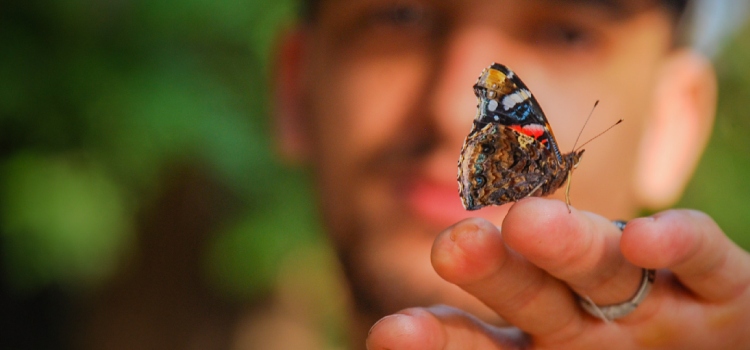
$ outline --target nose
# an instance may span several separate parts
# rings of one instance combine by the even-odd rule
[[[474,26],[458,29],[447,35],[437,64],[432,81],[429,102],[430,114],[440,135],[455,148],[454,142],[459,144],[466,135],[476,112],[477,100],[472,88],[482,70],[494,62],[502,60],[503,48],[503,36],[494,28],[483,26]]]

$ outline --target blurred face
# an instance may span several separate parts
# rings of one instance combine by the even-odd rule
[[[653,108],[653,90],[662,61],[670,47],[672,21],[664,9],[641,2],[626,2],[633,9],[621,9],[595,1],[511,0],[480,0],[458,1],[436,0],[325,0],[317,19],[304,35],[305,54],[301,65],[301,116],[316,177],[323,215],[354,291],[359,310],[375,318],[405,307],[441,303],[458,306],[484,316],[483,306],[439,278],[432,269],[429,256],[434,237],[443,229],[465,217],[482,216],[500,226],[509,205],[468,212],[461,207],[456,180],[458,154],[475,114],[477,101],[471,89],[482,69],[495,62],[510,66],[534,93],[551,124],[561,150],[569,152],[596,99],[601,101],[582,137],[583,142],[622,117],[624,123],[585,147],[586,153],[572,178],[571,205],[615,219],[631,217],[639,205],[633,195],[632,174],[638,141]],[[562,199],[563,189],[555,195]]]

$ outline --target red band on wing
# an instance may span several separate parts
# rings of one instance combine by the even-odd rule
[[[508,126],[513,130],[520,133],[533,137],[537,139],[544,134],[544,129],[541,125],[535,124],[530,124],[525,126],[515,125]]]

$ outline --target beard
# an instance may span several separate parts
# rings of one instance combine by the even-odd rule
[[[413,118],[405,118],[394,134],[378,148],[357,156],[342,156],[334,150],[342,145],[338,142],[321,148],[329,150],[316,159],[315,173],[319,203],[327,230],[348,283],[355,313],[372,323],[385,316],[406,308],[439,304],[445,304],[469,311],[486,320],[498,320],[487,307],[456,286],[444,281],[434,270],[431,263],[431,249],[436,236],[446,227],[416,216],[407,203],[406,194],[412,183],[422,178],[428,163],[439,155],[452,155],[453,148],[433,125],[434,119],[416,114]],[[445,170],[455,172],[455,163],[449,163]],[[456,147],[455,154],[456,160],[461,147]]]
[[[410,178],[416,174],[425,160],[435,151],[437,143],[432,132],[414,118],[401,125],[401,131],[378,149],[355,158],[349,162],[333,157],[318,159],[316,173],[319,203],[327,229],[348,282],[356,312],[374,320],[411,306],[426,306],[441,302],[439,285],[456,288],[447,284],[433,270],[430,261],[430,252],[433,241],[442,228],[420,222],[409,211],[403,194]]]

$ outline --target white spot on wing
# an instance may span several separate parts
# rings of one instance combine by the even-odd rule
[[[488,110],[493,112],[497,109],[498,105],[498,102],[495,100],[490,100],[487,106]]]
[[[504,110],[510,110],[516,103],[514,99],[512,99],[512,96],[514,95],[508,95],[504,97],[502,101]]]
[[[521,89],[516,91],[511,94],[505,96],[502,101],[503,107],[506,111],[511,109],[516,106],[516,105],[525,101],[531,97],[531,93],[525,89]]]

